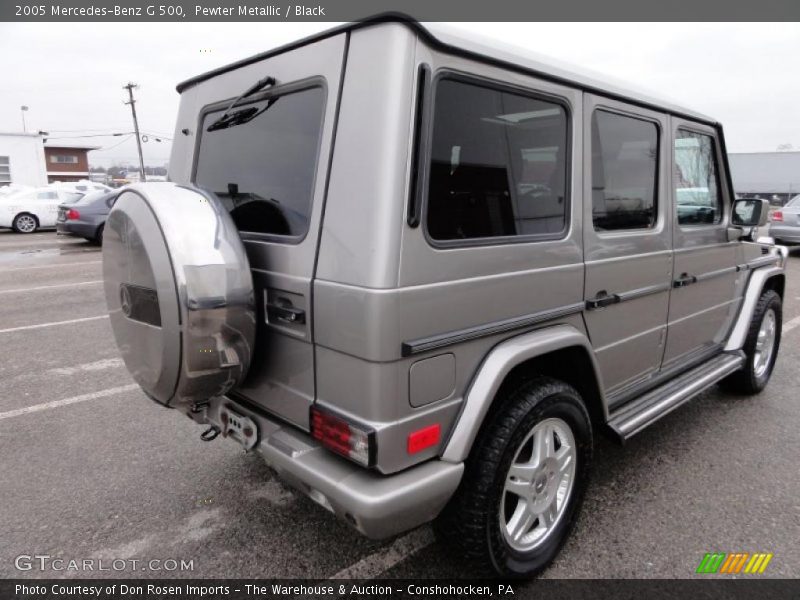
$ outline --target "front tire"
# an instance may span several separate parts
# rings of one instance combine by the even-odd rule
[[[555,557],[569,534],[583,498],[588,480],[593,445],[591,424],[587,410],[578,392],[570,385],[552,378],[538,377],[521,384],[498,398],[499,408],[482,429],[466,462],[464,475],[458,490],[435,524],[437,532],[446,542],[457,546],[481,569],[505,577],[530,577],[544,569]]]
[[[34,215],[27,213],[20,213],[13,219],[12,226],[13,230],[18,233],[32,233],[36,231],[38,227],[38,221]]]
[[[761,392],[766,386],[772,374],[780,345],[782,321],[782,302],[778,293],[773,290],[766,290],[762,294],[754,310],[747,336],[743,348],[746,358],[743,368],[731,375],[722,382],[725,389],[735,393],[751,395]]]

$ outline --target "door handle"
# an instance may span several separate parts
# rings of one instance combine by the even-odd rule
[[[692,284],[697,282],[697,277],[690,275],[686,273],[682,273],[680,277],[673,281],[673,288],[678,288],[685,287]]]
[[[614,304],[618,303],[622,300],[618,294],[609,294],[604,290],[597,293],[595,297],[586,301],[586,308],[589,310],[599,309]]]
[[[292,324],[305,324],[305,311],[294,307],[290,305],[271,303],[267,303],[266,307],[268,319],[270,321],[276,320]]]

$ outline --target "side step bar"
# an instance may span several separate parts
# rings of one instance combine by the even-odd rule
[[[741,368],[745,360],[745,355],[740,351],[721,354],[695,368],[688,371],[624,405],[610,415],[609,427],[624,442],[672,411],[710,387],[725,377]]]

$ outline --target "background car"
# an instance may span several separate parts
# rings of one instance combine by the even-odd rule
[[[58,182],[50,184],[68,191],[81,192],[79,193],[87,194],[93,192],[108,192],[112,190],[112,187],[85,179],[73,182]]]
[[[777,243],[787,245],[800,244],[800,194],[790,200],[786,205],[772,213],[769,234]]]
[[[31,186],[16,184],[12,184],[14,183],[0,187],[0,198],[8,197],[15,194],[19,193],[23,191],[28,191],[34,188]]]
[[[58,207],[57,226],[58,234],[82,237],[97,244],[102,244],[103,230],[106,219],[119,193],[118,189],[111,192],[92,192],[75,202],[62,204]]]
[[[51,228],[56,225],[58,210],[58,206],[63,203],[69,203],[81,198],[85,193],[74,191],[69,189],[51,185],[51,186],[22,191],[8,195],[0,200],[0,228],[10,228],[19,233],[32,233],[41,228]]]

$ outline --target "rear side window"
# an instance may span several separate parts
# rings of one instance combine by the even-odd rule
[[[236,106],[231,112],[242,111],[242,118],[233,120],[228,127],[208,129],[223,115],[224,108],[204,115],[195,173],[195,184],[218,196],[226,206],[239,231],[302,238],[308,231],[323,115],[324,91],[320,86],[299,91]]]
[[[678,223],[682,225],[698,225],[720,223],[722,214],[722,209],[718,181],[718,171],[713,138],[705,134],[679,129],[675,141],[675,160],[674,179],[675,199],[677,206]]]
[[[630,230],[652,228],[656,221],[657,195],[658,127],[653,122],[596,109],[592,117],[592,211],[594,228],[599,231]]]
[[[557,237],[565,231],[567,219],[567,173],[566,162],[568,137],[566,109],[558,103],[462,81],[441,78],[436,89],[427,204],[427,229],[431,239],[444,241],[520,236],[536,236]]]

